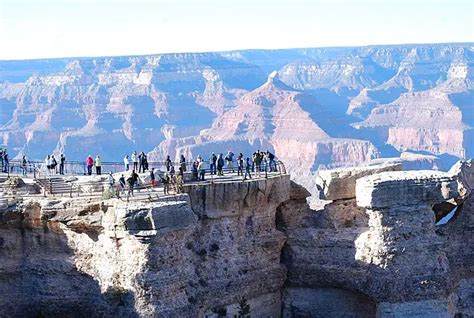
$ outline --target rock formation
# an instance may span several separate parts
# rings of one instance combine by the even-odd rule
[[[426,171],[400,171],[401,165],[390,165],[355,169],[342,169],[320,173],[318,182],[325,199],[330,199],[317,210],[309,209],[304,199],[310,194],[301,188],[292,187],[291,200],[281,206],[277,215],[278,226],[288,237],[281,259],[288,268],[288,278],[282,293],[284,317],[320,316],[387,317],[426,316],[433,317],[466,316],[472,315],[473,276],[472,269],[473,260],[472,226],[468,225],[472,217],[472,196],[466,186],[472,173],[472,167],[468,164],[460,164],[449,173]],[[453,201],[454,215],[447,224],[435,225],[435,205]]]
[[[218,183],[211,185],[197,185],[184,188],[187,193],[167,201],[127,203],[116,199],[102,201],[95,199],[27,199],[20,204],[2,208],[0,216],[0,252],[2,261],[0,269],[0,315],[16,317],[86,317],[131,317],[176,316],[233,315],[247,305],[254,316],[278,316],[281,308],[280,289],[286,277],[286,268],[280,264],[280,253],[286,237],[275,229],[276,206],[289,199],[290,182],[288,175],[250,182]]]
[[[160,317],[164,316],[231,317],[249,314],[253,317],[341,317],[472,316],[474,312],[473,196],[472,192],[474,171],[471,161],[457,163],[449,172],[429,171],[401,171],[403,165],[388,163],[354,169],[349,168],[320,172],[316,181],[323,199],[317,209],[311,209],[306,200],[310,193],[285,175],[272,176],[266,179],[185,185],[183,194],[156,200],[152,198],[127,202],[118,199],[41,197],[30,182],[15,181],[8,187],[18,189],[16,193],[5,193],[0,208],[0,316],[19,317]]]
[[[89,154],[101,154],[105,161],[115,161],[134,150],[149,152],[156,158],[177,153],[206,153],[231,149],[235,152],[269,148],[286,161],[292,173],[309,175],[308,170],[363,164],[375,157],[397,157],[404,151],[437,156],[436,160],[422,160],[425,165],[438,160],[430,168],[452,165],[458,159],[472,157],[474,116],[473,101],[472,43],[408,45],[278,50],[257,50],[211,53],[191,53],[117,57],[79,58],[21,61],[0,61],[0,145],[8,147],[13,157],[24,153],[31,159],[44,159],[47,154],[64,152],[69,160],[82,160]],[[272,75],[266,84],[266,78],[276,70],[280,76]]]

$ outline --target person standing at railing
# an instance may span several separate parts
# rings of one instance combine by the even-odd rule
[[[4,163],[3,168],[3,172],[8,172],[9,166],[9,156],[7,152],[7,149],[4,149],[3,154],[3,161]]]
[[[217,175],[219,176],[223,176],[223,168],[225,163],[224,162],[223,154],[221,153],[220,153],[217,160]]]
[[[168,155],[165,161],[165,165],[167,173],[168,172],[170,172],[170,169],[172,165],[172,163],[169,155]]]
[[[199,163],[198,161],[194,161],[192,165],[192,180],[194,181],[198,181],[199,177],[198,168]]]
[[[247,175],[250,179],[252,178],[250,173],[251,167],[252,169],[252,164],[249,157],[247,157],[246,160],[245,171],[244,180],[247,180]]]
[[[57,165],[57,162],[54,156],[55,155],[51,155],[51,169],[52,173],[56,174],[57,173],[56,169]]]
[[[22,168],[23,176],[27,176],[27,160],[25,155],[23,155],[22,158]]]
[[[181,154],[180,159],[180,166],[183,172],[185,172],[187,170],[186,165],[186,160],[183,154],[182,156]]]
[[[237,158],[237,176],[243,176],[244,158],[242,157],[244,157],[242,153],[239,153],[238,157]]]
[[[251,169],[252,172],[255,172],[255,165],[257,158],[257,152],[254,152],[252,155],[251,160],[252,164]]]
[[[210,173],[211,175],[215,175],[217,171],[216,167],[217,157],[213,152],[209,160],[210,164]]]
[[[198,165],[199,177],[199,181],[204,181],[205,179],[205,166],[204,161],[200,160],[202,161],[199,161]]]
[[[264,167],[265,177],[266,178],[268,177],[268,173],[269,161],[270,161],[268,157],[268,151],[267,153],[263,153],[262,151],[263,157],[263,159],[262,159]]]
[[[143,151],[141,151],[138,157],[139,161],[139,167],[138,172],[140,173],[145,172],[144,166],[145,162],[145,155]]]
[[[65,159],[66,161],[66,159],[63,153],[62,152],[60,156],[59,173],[60,175],[64,175]]]
[[[254,156],[253,160],[255,168],[255,172],[257,175],[258,176],[260,175],[261,167],[261,162],[262,160],[261,155],[259,150],[258,149],[256,153],[254,153]]]
[[[163,184],[164,192],[165,195],[169,194],[170,184],[171,180],[168,174],[169,173],[165,173],[165,176],[163,177],[160,176],[162,184]]]
[[[50,155],[47,155],[47,156],[44,161],[46,167],[49,174],[51,171],[51,160]]]
[[[124,166],[124,170],[127,171],[129,170],[129,156],[127,155],[125,155],[124,159],[123,157]]]
[[[234,153],[229,150],[225,158],[226,164],[229,171],[229,173],[231,169],[233,174],[235,172],[233,166],[233,161]]]
[[[266,153],[269,161],[269,168],[270,172],[276,172],[277,170],[275,160],[275,155],[268,150],[267,151]]]
[[[95,161],[96,173],[97,175],[101,175],[101,171],[102,161],[99,155],[97,155]]]
[[[4,161],[3,156],[4,150],[3,148],[0,148],[0,156],[1,166],[1,170],[3,173]]]
[[[138,169],[138,157],[136,152],[135,150],[132,154],[131,158],[133,163],[133,170],[137,171]]]
[[[94,164],[94,160],[90,154],[86,159],[87,173],[89,175],[93,174],[92,173],[92,168]]]

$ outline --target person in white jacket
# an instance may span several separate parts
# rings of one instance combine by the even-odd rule
[[[139,162],[137,153],[135,152],[137,151],[134,151],[131,157],[133,164],[133,170],[138,171],[138,162]]]
[[[129,169],[129,157],[127,154],[123,159],[125,171],[128,171]]]

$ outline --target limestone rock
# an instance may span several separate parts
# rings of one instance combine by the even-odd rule
[[[454,165],[451,168],[448,173],[457,177],[461,184],[463,188],[459,190],[464,198],[468,196],[474,189],[474,164],[472,159],[465,161],[459,161]]]
[[[369,208],[382,208],[404,206],[431,205],[452,199],[460,197],[461,195],[458,190],[458,183],[456,178],[445,172],[431,171],[400,171],[396,172],[384,172],[370,176],[365,177],[357,180],[356,192],[357,202],[359,206]]]
[[[397,171],[402,169],[402,164],[381,164],[383,165],[378,165],[363,167],[345,168],[330,170],[322,170],[318,172],[318,176],[316,182],[324,195],[324,199],[329,200],[334,200],[355,198],[356,194],[356,180],[364,176],[370,175],[386,171]]]

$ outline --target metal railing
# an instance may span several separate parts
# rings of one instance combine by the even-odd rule
[[[24,166],[21,160],[10,160],[5,170],[1,165],[0,173],[6,173],[9,177],[11,174],[16,175],[21,175],[32,176],[36,179],[39,175],[46,178],[51,176],[62,175],[88,175],[88,168],[85,162],[79,161],[66,161],[64,165],[62,174],[60,172],[60,164],[57,164],[54,168],[50,169],[47,168],[47,164],[43,161],[28,161]],[[126,171],[124,163],[120,162],[102,162],[101,166],[101,174],[116,173]],[[147,169],[139,164],[136,165],[136,172],[142,172],[149,171],[153,168],[159,171],[167,171],[167,165],[165,161],[147,162]],[[191,171],[193,166],[194,161],[188,161],[184,163],[178,162],[174,162],[170,163],[175,167],[175,173],[178,173],[179,168],[183,163],[185,166],[187,171]],[[279,166],[284,168],[283,162],[275,160],[271,162],[275,169],[280,170]],[[267,165],[267,170],[270,170],[270,163],[261,162],[262,172]],[[91,175],[97,174],[95,166],[91,166]],[[204,161],[206,166],[206,170],[210,169],[210,161]],[[237,171],[237,164],[234,159],[233,164],[234,170]],[[129,170],[133,170],[135,168],[133,163],[129,165]],[[224,165],[224,170],[227,170],[227,164]],[[254,166],[252,171],[256,172]],[[285,174],[287,169],[283,169]],[[245,167],[243,169],[245,173]]]
[[[124,172],[124,166],[117,163],[104,163],[104,166],[110,168],[103,171],[104,176],[102,181],[67,181],[62,178],[62,175],[57,175],[48,170],[42,169],[45,162],[28,162],[26,166],[16,161],[12,161],[7,170],[8,177],[16,174],[19,176],[28,175],[33,176],[37,183],[43,190],[43,196],[73,197],[90,196],[102,196],[111,189],[106,174],[109,172]],[[226,165],[222,168],[222,175],[217,175],[218,170],[216,166],[216,173],[211,172],[211,166],[208,161],[204,163],[205,165],[205,171],[204,180],[200,180],[200,172],[192,168],[193,162],[186,162],[186,171],[182,178],[182,183],[178,182],[176,177],[178,172],[171,175],[170,171],[166,171],[166,162],[157,162],[149,163],[148,169],[155,168],[156,181],[156,185],[147,184],[143,180],[139,179],[137,184],[132,188],[139,193],[143,190],[150,190],[158,197],[155,190],[169,188],[168,195],[176,195],[181,193],[183,184],[202,184],[218,182],[225,182],[243,180],[246,171],[246,167],[242,167],[239,175],[239,167],[235,165],[231,168]],[[282,161],[272,161],[272,163],[268,162],[262,162],[261,166],[255,165],[249,168],[252,180],[257,179],[266,178],[269,176],[286,174],[286,168]],[[126,193],[127,202],[130,198],[131,189],[127,185],[118,192],[113,188],[116,197],[122,198],[122,194]],[[170,174],[170,184],[167,186],[160,180]],[[78,167],[83,165],[83,163],[73,162],[68,162],[74,169],[74,165]],[[68,172],[64,171],[66,175],[74,175],[70,173],[77,170],[72,169]],[[88,188],[93,189],[100,189],[97,191],[84,191]],[[76,175],[85,175],[82,171]],[[116,179],[115,185],[119,183]]]

